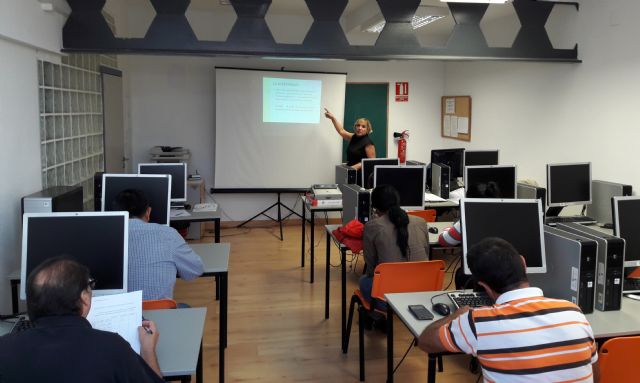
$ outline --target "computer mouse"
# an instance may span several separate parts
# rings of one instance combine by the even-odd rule
[[[432,310],[438,314],[442,316],[448,316],[451,312],[449,307],[447,304],[443,303],[436,303],[432,306]]]
[[[438,232],[438,228],[436,227],[428,227],[428,232],[433,234],[437,234]]]

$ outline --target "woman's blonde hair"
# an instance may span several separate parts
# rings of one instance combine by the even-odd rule
[[[356,125],[365,125],[367,131],[367,135],[368,134],[372,133],[372,126],[369,120],[365,118],[359,118],[355,121],[354,126],[354,131]]]

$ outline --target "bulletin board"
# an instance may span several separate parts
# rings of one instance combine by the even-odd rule
[[[469,141],[471,140],[471,96],[443,96],[441,100],[441,136],[447,138]]]

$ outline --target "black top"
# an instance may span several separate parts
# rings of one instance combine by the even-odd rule
[[[347,149],[347,165],[352,166],[358,163],[360,163],[363,158],[367,158],[365,148],[369,145],[374,145],[368,134],[363,136],[358,136],[354,134],[350,140]]]
[[[1,383],[26,382],[46,382],[50,383],[85,382],[99,383],[136,382],[162,383],[163,381],[131,347],[126,341],[117,334],[93,329],[87,320],[79,316],[43,317],[36,321],[36,328],[0,337],[0,379]]]

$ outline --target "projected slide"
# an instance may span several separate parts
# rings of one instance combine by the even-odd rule
[[[322,81],[318,80],[307,80],[287,78],[279,78],[263,77],[263,122],[268,123],[290,123],[315,124],[319,123],[321,112],[321,103]]]

